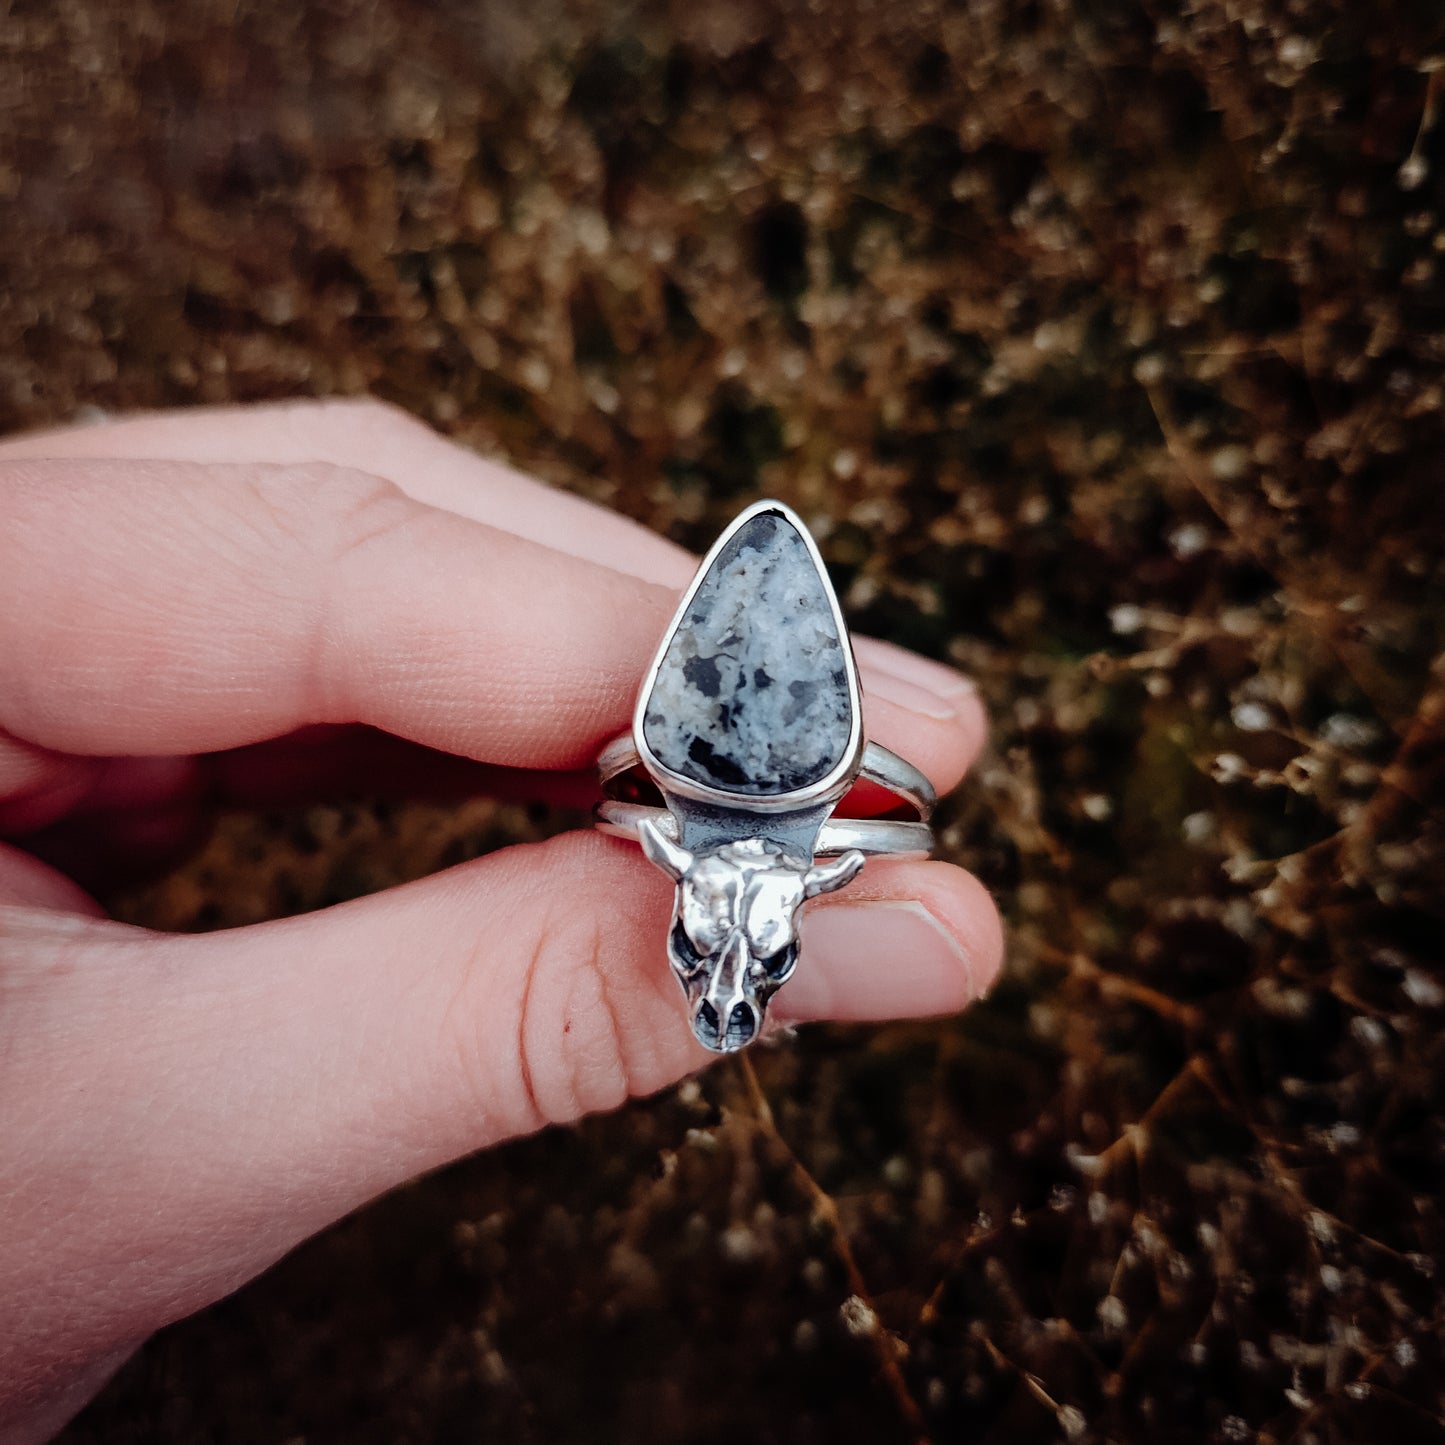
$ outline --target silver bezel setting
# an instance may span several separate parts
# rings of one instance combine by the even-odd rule
[[[746,507],[714,543],[698,567],[675,612],[639,688],[632,721],[632,733],[642,765],[663,792],[703,803],[761,813],[786,813],[840,799],[848,791],[860,769],[864,744],[861,688],[851,640],[832,582],[810,531],[793,510],[777,500],[763,500]],[[821,579],[843,653],[851,716],[849,739],[842,758],[826,775],[803,788],[774,795],[746,794],[712,787],[669,769],[654,755],[645,737],[645,712],[664,658],[699,589],[721,552],[741,529],[759,515],[780,515],[801,537]]]

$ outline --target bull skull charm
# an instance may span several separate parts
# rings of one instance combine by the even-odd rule
[[[718,1052],[736,1052],[759,1033],[769,999],[792,973],[799,955],[798,912],[805,899],[842,887],[856,876],[866,860],[854,849],[831,861],[811,864],[764,837],[748,837],[696,854],[670,841],[653,822],[644,819],[637,832],[645,855],[677,882],[667,949],[669,960],[686,993],[693,1033],[704,1046]]]
[[[674,880],[677,892],[666,953],[686,993],[692,1030],[701,1044],[716,1052],[735,1052],[760,1034],[768,1001],[797,966],[799,911],[805,899],[841,887],[855,877],[865,858],[854,848],[827,862],[814,861],[819,830],[858,774],[864,744],[856,664],[838,604],[812,538],[796,515],[780,503],[764,501],[746,510],[714,545],[685,596],[640,692],[632,728],[638,756],[662,794],[668,813],[636,830],[647,856]]]

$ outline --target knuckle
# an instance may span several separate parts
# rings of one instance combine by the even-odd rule
[[[518,1037],[518,1066],[539,1116],[552,1123],[619,1106],[630,1094],[630,1074],[624,1023],[617,1001],[624,983],[615,974],[619,951],[615,929],[608,922],[609,910],[589,900],[585,888],[558,890],[565,903],[549,903],[527,954]],[[580,841],[557,839],[549,846],[558,851],[589,853],[592,840],[584,835]],[[562,876],[585,875],[586,858],[558,857]]]
[[[248,476],[246,513],[253,535],[248,547],[266,554],[264,574],[306,620],[302,629],[308,651],[302,670],[307,680],[306,711],[319,719],[334,719],[350,711],[350,655],[332,644],[350,611],[350,602],[379,548],[414,522],[420,508],[388,480],[354,468],[320,460],[264,468]]]
[[[551,896],[544,899],[529,886],[518,904],[539,904],[529,921],[500,946],[496,928],[477,918],[459,985],[447,1011],[445,1047],[456,1060],[466,1097],[494,1137],[510,1136],[620,1105],[630,1093],[629,1059],[617,999],[621,984],[614,975],[618,950],[598,906],[589,906],[584,888],[564,885],[580,875],[570,836],[507,850],[522,877],[530,874],[534,848],[552,852],[545,872]]]
[[[607,970],[614,951],[600,917],[593,911],[583,911],[543,930],[531,958],[519,1039],[520,1064],[532,1098],[541,1117],[550,1122],[562,1122],[592,1112],[618,1107],[629,1095],[628,1076],[621,1024]]]
[[[389,480],[352,467],[324,461],[308,461],[263,468],[248,479],[248,489],[262,527],[274,538],[295,546],[309,561],[330,562],[342,559],[382,531],[395,526],[414,506]]]

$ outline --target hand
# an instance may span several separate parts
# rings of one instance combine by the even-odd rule
[[[31,845],[81,872],[185,842],[212,800],[273,801],[295,785],[340,789],[351,778],[555,796],[628,721],[635,689],[694,564],[681,550],[626,521],[458,449],[398,413],[367,402],[163,414],[0,444],[0,838],[0,926],[0,1422],[0,1442],[44,1439],[152,1331],[238,1287],[313,1232],[393,1185],[479,1147],[656,1090],[709,1061],[690,1036],[661,945],[671,887],[632,846],[585,830],[503,851],[402,888],[304,916],[205,936],[166,936],[108,921],[75,882],[21,849]],[[850,889],[809,906],[806,966],[775,1003],[780,1018],[866,1019],[957,1010],[988,986],[1001,960],[999,922],[979,883],[946,863],[874,860]],[[869,732],[950,789],[982,743],[983,717],[970,687],[950,671],[886,645],[859,640]]]

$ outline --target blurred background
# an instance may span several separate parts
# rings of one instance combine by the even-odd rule
[[[467,1160],[346,1220],[235,1297],[155,1338],[62,1438],[85,1441],[1401,1442],[1442,1439],[1442,1021],[1445,531],[1445,31],[1437,2],[1342,6],[1298,0],[976,3],[553,0],[13,1],[0,7],[0,421],[5,432],[140,407],[373,392],[455,436],[699,548],[748,499],[781,496],[813,524],[854,626],[951,660],[977,677],[996,726],[991,750],[943,814],[942,849],[994,888],[1010,925],[1009,970],[991,1000],[958,1019],[889,1028],[818,1028],[611,1116]],[[580,819],[495,805],[397,808],[360,801],[224,822],[205,854],[170,879],[106,899],[131,921],[175,929],[232,925],[345,898]]]

